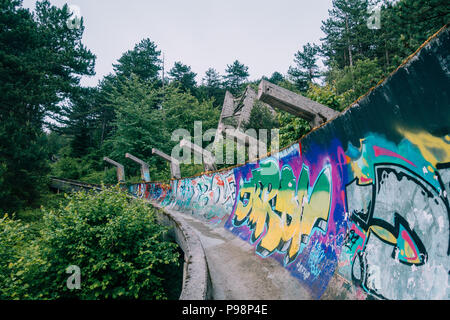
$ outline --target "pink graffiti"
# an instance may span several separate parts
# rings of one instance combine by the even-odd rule
[[[402,238],[407,242],[410,247],[414,252],[414,256],[412,257],[405,257],[406,260],[414,261],[418,258],[418,254],[414,243],[409,234],[407,231],[403,230],[401,234]]]
[[[386,156],[398,158],[410,164],[415,167],[417,166],[412,162],[398,154],[387,149],[381,147],[375,146],[373,146],[374,154],[375,152],[375,157],[382,156]]]

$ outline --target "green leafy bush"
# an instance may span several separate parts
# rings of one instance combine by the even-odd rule
[[[81,166],[78,160],[73,158],[66,157],[59,159],[57,162],[52,165],[52,175],[62,178],[73,179],[75,180],[80,178],[81,174]]]
[[[32,241],[25,241],[26,227],[19,222],[4,218],[0,222],[0,252],[1,256],[0,267],[0,293],[2,299],[58,299],[62,298],[89,299],[167,299],[164,274],[180,263],[176,245],[163,239],[168,229],[158,224],[153,209],[141,200],[131,198],[128,194],[116,187],[103,190],[97,193],[89,192],[81,192],[69,195],[67,203],[55,210],[44,210],[40,236]],[[81,271],[81,288],[70,290],[66,284],[70,274],[66,274],[66,268],[71,265],[77,265]]]
[[[328,85],[324,86],[320,86],[315,84],[310,84],[306,97],[310,99],[337,111],[341,111],[345,107],[343,104],[345,98],[344,95],[339,95],[336,93],[336,89]]]
[[[285,147],[299,140],[300,138],[311,130],[311,127],[308,121],[299,117],[296,117],[286,112],[282,111],[278,113],[278,118],[280,125],[280,148]]]
[[[116,184],[117,182],[117,175],[116,168],[112,167],[102,171],[93,171],[86,175],[79,178],[81,179],[78,180],[83,181],[88,183],[99,184]]]
[[[21,287],[17,278],[21,276],[23,272],[19,266],[21,265],[24,258],[23,251],[24,246],[27,240],[28,226],[23,224],[19,220],[10,219],[6,213],[0,220],[0,300],[18,298],[23,295]]]

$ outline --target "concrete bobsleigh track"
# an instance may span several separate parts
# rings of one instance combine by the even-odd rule
[[[450,237],[449,223],[450,159],[450,31],[445,26],[386,79],[340,114],[322,124],[296,143],[276,153],[231,169],[205,173],[195,177],[173,180],[168,184],[153,182],[131,186],[130,191],[137,197],[145,198],[192,228],[200,240],[205,255],[211,283],[209,298],[223,299],[449,299]]]

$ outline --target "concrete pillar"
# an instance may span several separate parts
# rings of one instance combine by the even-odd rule
[[[257,93],[249,86],[248,85],[243,95],[235,108],[235,112],[239,112],[239,116],[237,125],[237,129],[240,129],[243,124],[248,121],[256,99],[257,99]]]
[[[186,147],[190,149],[193,153],[201,156],[203,160],[205,171],[213,171],[217,170],[214,157],[211,152],[205,150],[199,146],[190,142],[190,141],[183,139],[180,142],[180,147]]]
[[[267,145],[263,142],[251,136],[244,133],[238,129],[231,130],[227,129],[225,134],[236,139],[239,144],[246,147],[249,147],[249,161],[254,161],[259,157],[263,156],[267,154]]]
[[[119,183],[121,183],[125,182],[125,179],[124,166],[117,162],[107,157],[104,157],[103,160],[111,164],[117,168],[117,178]]]
[[[225,126],[223,123],[223,119],[232,116],[234,112],[234,106],[235,108],[234,101],[234,96],[228,91],[226,91],[222,108],[221,114],[216,132],[214,143],[215,145],[219,140],[219,138],[225,128]]]
[[[159,156],[170,163],[171,171],[172,178],[179,179],[181,178],[181,174],[179,161],[176,159],[155,148],[152,148],[152,154],[155,154]]]
[[[144,182],[150,182],[150,179],[149,166],[147,163],[136,157],[128,153],[126,153],[125,156],[127,158],[139,164],[140,164],[141,178]]]
[[[258,99],[272,106],[283,110],[297,116],[301,117],[310,122],[312,127],[316,127],[325,122],[333,118],[339,114],[339,112],[291,91],[283,88],[264,80],[259,83]]]

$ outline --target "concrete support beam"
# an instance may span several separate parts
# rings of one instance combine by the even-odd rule
[[[124,182],[125,182],[125,177],[124,166],[117,162],[107,157],[104,157],[103,160],[111,164],[117,168],[117,178],[119,183]]]
[[[233,130],[226,130],[225,132],[229,135],[237,139],[238,143],[242,144],[246,146],[256,145],[261,148],[263,147],[267,147],[266,144],[251,136],[246,134],[243,132],[237,129]]]
[[[224,133],[228,136],[236,139],[237,143],[241,145],[249,148],[249,160],[252,161],[256,160],[259,157],[263,156],[267,154],[267,145],[263,142],[251,136],[244,133],[238,129],[231,130],[227,129]]]
[[[170,163],[171,171],[172,178],[179,179],[181,178],[181,174],[179,161],[176,159],[155,148],[152,148],[152,154],[155,154],[159,156]]]
[[[234,111],[235,105],[235,101],[234,103],[235,97],[227,90],[225,94],[223,105],[222,112],[221,116],[224,117],[232,116]]]
[[[215,145],[219,140],[219,138],[223,131],[225,127],[223,123],[224,118],[232,116],[234,111],[234,98],[232,94],[228,91],[226,91],[225,95],[222,109],[215,138],[214,143]]]
[[[199,146],[190,142],[190,141],[183,139],[180,142],[180,147],[186,147],[190,149],[193,153],[198,155],[202,157],[204,165],[205,170],[208,171],[213,171],[217,170],[214,157],[211,152],[205,150]]]
[[[239,111],[239,121],[238,119],[237,129],[240,129],[244,122],[248,121],[256,99],[257,99],[257,93],[249,86],[247,86],[246,90],[243,97],[241,99],[238,103],[243,105]],[[239,107],[239,105],[236,106]]]
[[[321,124],[338,115],[339,113],[332,109],[314,101],[271,83],[263,79],[259,84],[258,99],[272,106],[278,108],[305,119],[310,122],[312,127],[316,127]]]
[[[125,156],[127,158],[139,164],[140,164],[141,168],[140,167],[141,175],[141,179],[145,182],[150,182],[150,179],[149,166],[147,163],[140,159],[128,153],[126,153]]]

